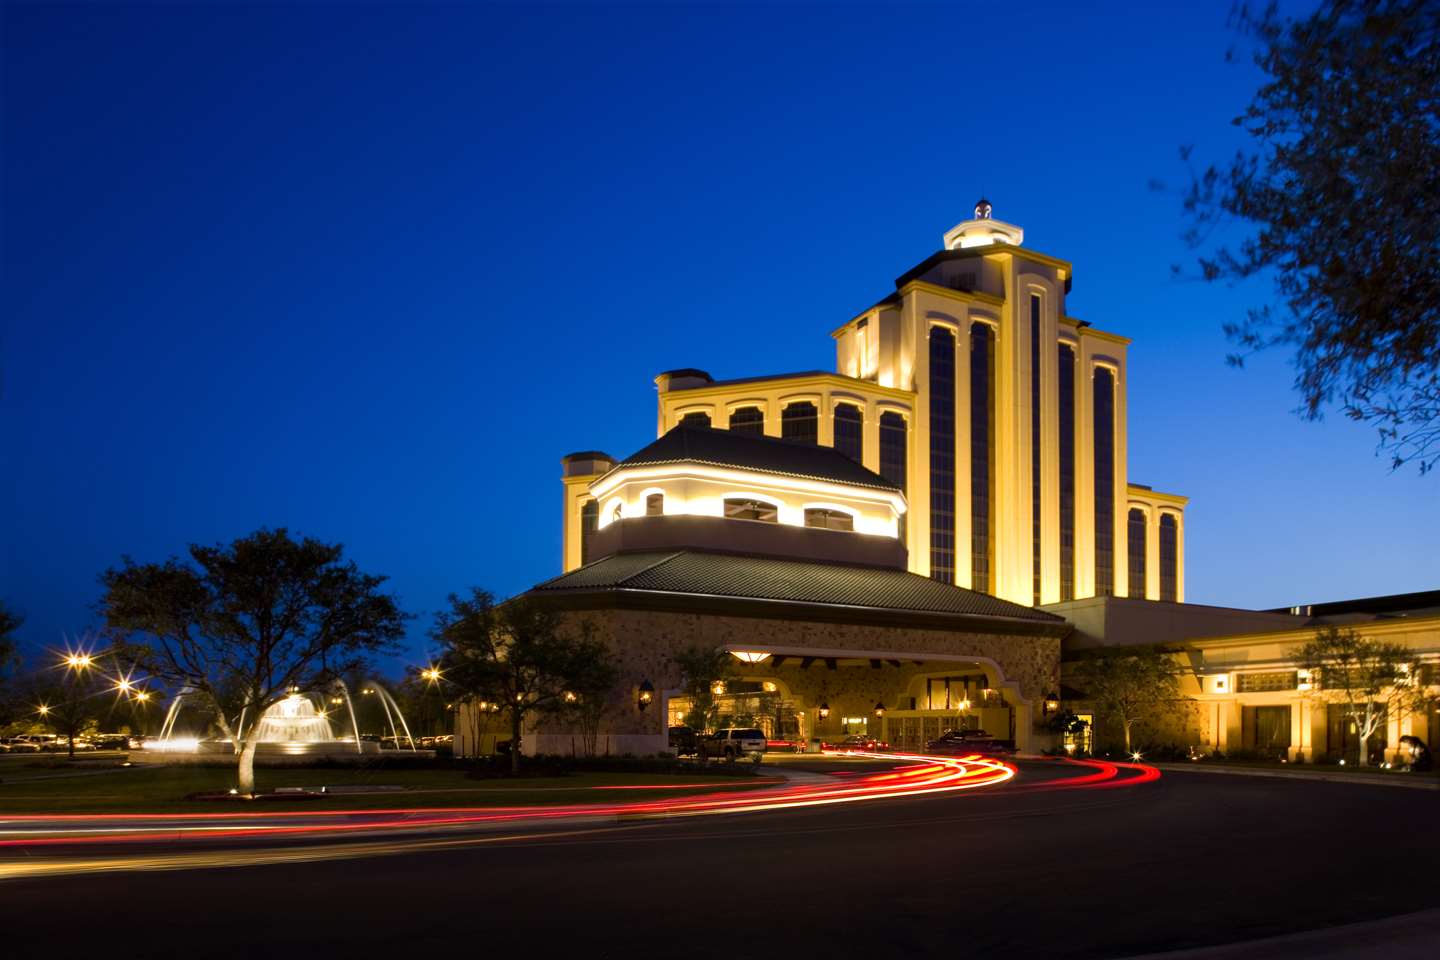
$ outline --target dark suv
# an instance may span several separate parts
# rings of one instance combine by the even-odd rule
[[[755,728],[723,728],[701,738],[698,745],[702,757],[721,757],[733,761],[743,756],[764,754],[767,747],[767,739],[762,730]]]
[[[938,738],[926,743],[926,752],[933,754],[965,755],[974,754],[1002,754],[1015,752],[1014,741],[997,739],[985,731],[978,729],[948,730]]]
[[[671,749],[679,756],[695,755],[698,751],[698,741],[697,732],[691,727],[683,725],[669,727],[668,734],[668,742]]]

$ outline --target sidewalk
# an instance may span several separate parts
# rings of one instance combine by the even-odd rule
[[[1233,766],[1215,762],[1198,761],[1190,763],[1146,763],[1166,773],[1193,773],[1261,777],[1302,780],[1440,791],[1440,780],[1428,774],[1372,774],[1331,772],[1315,767],[1307,768],[1302,765],[1280,769]]]
[[[1129,960],[1276,960],[1344,960],[1382,956],[1390,960],[1429,960],[1435,956],[1437,939],[1440,935],[1440,909],[1433,909],[1381,920],[1357,923],[1233,944],[1144,955]]]

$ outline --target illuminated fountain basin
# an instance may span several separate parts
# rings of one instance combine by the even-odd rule
[[[397,744],[397,749],[383,751],[377,739],[358,736],[358,726],[348,689],[337,683],[329,697],[295,692],[268,707],[257,723],[256,764],[268,766],[299,765],[321,759],[330,762],[365,762],[383,754],[395,758],[418,759],[434,757],[434,751],[416,749],[403,715],[393,697],[377,684],[367,683],[363,693],[376,695],[389,730],[389,738]],[[142,754],[132,754],[132,760],[167,763],[233,761],[235,747],[230,739],[203,739],[175,734],[175,725],[181,705],[194,691],[182,691],[172,702],[159,737],[146,742]],[[336,736],[336,724],[349,727],[349,734]]]

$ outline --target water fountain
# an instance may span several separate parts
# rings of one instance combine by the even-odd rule
[[[333,761],[368,759],[381,754],[383,744],[393,744],[394,749],[384,751],[393,756],[431,757],[434,751],[418,750],[400,708],[388,690],[372,680],[362,684],[362,695],[376,697],[382,709],[389,736],[361,736],[349,688],[338,680],[328,690],[303,693],[294,689],[285,697],[270,705],[257,721],[256,764],[271,765],[299,763],[322,758]],[[143,752],[132,759],[171,763],[211,761],[235,754],[235,744],[227,738],[208,739],[176,733],[182,705],[197,698],[193,688],[186,687],[172,699],[159,735],[145,743]],[[332,719],[348,727],[348,734],[338,735]],[[234,727],[245,728],[243,710]]]

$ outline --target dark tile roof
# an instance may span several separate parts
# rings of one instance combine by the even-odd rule
[[[617,464],[615,470],[633,466],[678,463],[692,463],[743,468],[760,472],[890,490],[900,490],[897,485],[830,447],[739,433],[724,429],[679,425],[636,453]]]
[[[901,570],[686,550],[613,555],[533,587],[531,595],[579,592],[636,591],[863,608],[901,612],[1011,619],[1046,624],[1064,624],[1062,617],[970,590],[945,584]]]

